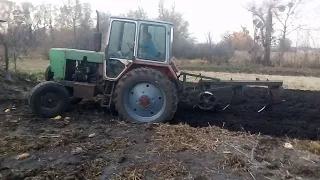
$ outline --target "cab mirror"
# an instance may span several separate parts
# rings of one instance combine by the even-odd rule
[[[101,51],[102,36],[102,33],[99,32],[95,32],[94,35],[94,51],[98,52]]]

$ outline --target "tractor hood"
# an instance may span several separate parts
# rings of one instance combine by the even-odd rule
[[[88,61],[90,62],[103,63],[104,59],[104,52],[99,52],[84,50],[73,49],[63,48],[51,48],[49,51],[49,55],[50,61],[54,61],[58,60],[62,58],[70,60],[77,60],[81,61],[86,56]],[[56,57],[58,56],[59,58]]]
[[[88,62],[97,63],[103,63],[105,58],[104,52],[99,52],[83,50],[72,49],[64,48],[51,48],[49,51],[50,66],[51,70],[54,74],[54,78],[59,80],[60,79],[64,79],[67,61],[81,61],[85,58]]]

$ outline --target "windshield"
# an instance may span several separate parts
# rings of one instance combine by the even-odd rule
[[[113,21],[111,26],[111,30],[109,40],[107,54],[108,52],[108,58],[114,58],[129,59],[133,59],[134,53],[133,55],[133,51],[136,29],[136,24],[132,22],[122,21]]]

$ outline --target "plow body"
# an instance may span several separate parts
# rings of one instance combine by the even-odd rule
[[[282,86],[284,81],[274,80],[258,80],[260,79],[252,80],[223,80],[216,78],[212,77],[204,76],[200,74],[195,74],[184,72],[180,72],[179,79],[182,75],[182,80],[180,80],[181,87],[181,92],[179,96],[179,100],[183,102],[199,108],[205,110],[220,109],[225,110],[232,105],[238,105],[247,102],[247,98],[252,96],[248,92],[248,87],[265,87],[268,96],[268,100],[265,106],[261,107],[257,112],[261,112],[264,110],[285,101],[281,99],[281,95],[284,90]],[[198,79],[198,82],[191,82],[186,80],[190,77]]]

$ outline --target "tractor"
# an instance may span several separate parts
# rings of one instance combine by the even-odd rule
[[[266,106],[260,109],[259,112],[281,102],[280,96],[282,91],[283,81],[259,80],[222,80],[217,78],[204,76],[179,70],[172,60],[172,52],[174,27],[172,23],[156,20],[117,17],[111,16],[104,47],[102,43],[102,34],[99,29],[99,14],[97,10],[97,26],[94,35],[94,51],[63,48],[51,48],[49,52],[50,64],[45,73],[45,81],[40,83],[33,88],[29,97],[29,105],[36,116],[43,118],[50,118],[60,115],[66,111],[70,104],[76,104],[83,100],[94,100],[100,97],[100,106],[110,109],[114,108],[121,118],[138,123],[158,123],[172,120],[178,108],[178,102],[185,102],[192,106],[205,110],[211,110],[219,106],[220,92],[230,92],[230,101],[222,109],[227,109],[238,95],[245,96],[248,86],[267,86],[270,99]],[[198,82],[193,81],[189,82],[188,77],[198,78]]]

